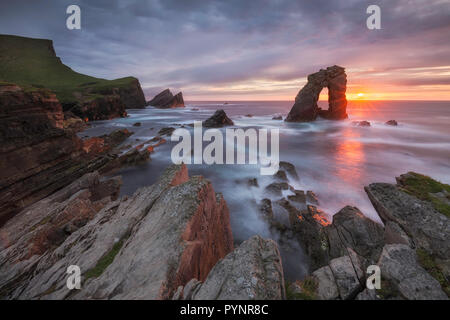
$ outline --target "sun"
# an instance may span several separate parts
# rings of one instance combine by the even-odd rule
[[[363,98],[364,96],[364,94],[362,93],[358,93],[357,96],[359,98]]]

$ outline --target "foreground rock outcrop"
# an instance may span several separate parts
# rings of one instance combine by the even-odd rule
[[[165,89],[165,90],[158,94],[151,100],[147,102],[147,105],[153,106],[157,108],[161,108],[165,109],[170,108],[183,107],[185,106],[183,97],[182,92],[176,93],[175,97],[169,89]]]
[[[335,65],[326,69],[322,69],[318,72],[307,76],[308,83],[300,90],[295,99],[295,103],[284,121],[292,122],[313,121],[319,116],[328,119],[337,120],[346,119],[348,116],[346,112],[347,102],[345,93],[347,80],[346,77],[345,69]],[[328,100],[329,106],[328,110],[323,110],[318,107],[317,102],[321,91],[324,87],[328,87]]]
[[[410,172],[397,178],[398,184],[374,183],[364,188],[385,225],[385,227],[367,218],[356,208],[347,206],[333,216],[333,221],[330,225],[322,226],[312,220],[307,220],[304,215],[294,222],[294,226],[300,234],[314,270],[303,282],[309,283],[312,288],[309,298],[318,299],[357,299],[364,300],[387,299],[432,299],[447,300],[450,293],[449,286],[449,253],[450,225],[444,198],[442,203],[437,202],[442,194],[446,194],[450,187],[425,176]],[[365,287],[368,275],[365,271],[369,265],[378,265],[381,273],[381,288],[376,290]],[[431,202],[425,199],[436,199]]]
[[[66,299],[110,299],[114,298],[133,299],[141,298],[152,299],[166,299],[171,297],[177,288],[194,278],[205,280],[211,268],[222,258],[234,248],[226,203],[221,195],[214,192],[211,183],[201,177],[188,178],[186,166],[170,166],[155,185],[138,190],[132,197],[109,202],[99,211],[91,214],[83,226],[65,234],[55,246],[47,246],[41,250],[23,251],[27,245],[33,247],[27,239],[34,239],[34,233],[46,228],[54,217],[53,210],[65,210],[60,202],[44,200],[37,206],[42,209],[34,211],[38,226],[21,232],[26,234],[19,237],[15,236],[16,226],[22,225],[28,212],[21,213],[2,228],[2,240],[0,290],[3,298],[14,299]],[[66,288],[66,269],[68,265],[78,265],[83,273],[82,290],[71,291]],[[81,189],[69,198],[69,202],[88,197],[83,183],[76,184]],[[76,190],[71,187],[61,193],[67,195]],[[64,230],[69,228],[57,225]]]
[[[284,279],[281,258],[276,243],[272,240],[266,240],[258,236],[254,236],[248,240],[244,241],[241,245],[216,264],[210,272],[203,283],[194,278],[183,287],[181,285],[178,289],[173,299],[198,300],[278,300],[285,299]]]

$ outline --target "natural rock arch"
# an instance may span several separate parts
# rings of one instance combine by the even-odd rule
[[[318,72],[311,74],[307,77],[308,81],[306,85],[300,90],[295,99],[295,102],[285,121],[294,122],[313,121],[319,116],[328,119],[337,120],[346,119],[348,116],[346,112],[347,101],[345,96],[347,79],[344,68],[336,65],[326,69],[322,69]],[[320,109],[317,104],[320,93],[324,87],[328,87],[328,96],[329,110],[324,110]]]

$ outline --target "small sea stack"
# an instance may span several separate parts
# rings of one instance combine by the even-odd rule
[[[147,102],[147,106],[152,106],[158,108],[167,109],[181,107],[185,107],[183,96],[181,91],[174,96],[170,90],[171,89],[165,89],[165,90],[156,95],[153,99]]]
[[[203,127],[215,128],[232,125],[234,125],[233,121],[228,117],[223,109],[219,109],[209,118],[202,123]]]

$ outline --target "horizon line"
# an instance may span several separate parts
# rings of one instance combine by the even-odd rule
[[[347,101],[367,102],[378,101],[406,101],[404,102],[413,101],[434,102],[450,102],[450,100],[439,100],[435,99],[431,100],[421,99],[364,99],[366,100],[360,99],[347,99]],[[247,99],[241,100],[204,100],[200,99],[198,100],[186,100],[186,102],[295,102],[295,100],[251,100]],[[326,102],[328,100],[317,100]]]

